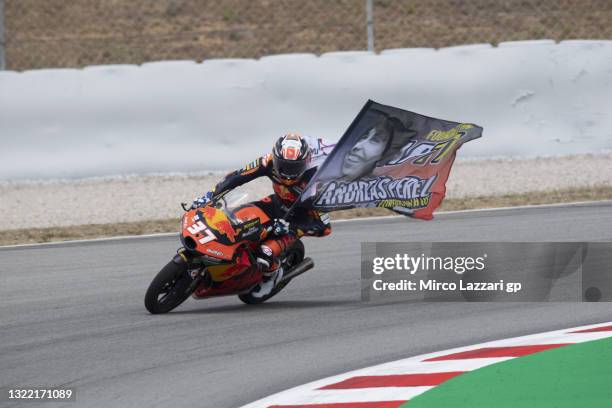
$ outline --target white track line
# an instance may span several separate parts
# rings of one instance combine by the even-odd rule
[[[371,376],[452,372],[465,372],[515,358],[515,357],[479,358],[434,361],[424,361],[433,358],[488,347],[500,347],[554,344],[567,344],[578,343],[612,337],[612,331],[585,333],[570,333],[574,331],[612,325],[612,322],[607,322],[513,338],[504,339],[430,353],[361,369],[326,378],[289,389],[246,405],[241,408],[266,408],[272,405],[291,405],[362,402],[401,401],[407,400],[432,388],[431,386],[421,386],[381,387],[345,389],[332,389],[320,390],[321,387],[328,386],[358,376]]]
[[[538,205],[528,205],[509,207],[499,207],[476,209],[459,210],[449,211],[443,211],[435,213],[434,216],[445,215],[479,212],[490,212],[512,210],[535,209],[547,208],[566,207],[581,206],[593,204],[603,204],[612,205],[612,200],[604,200],[600,201],[585,201],[565,203],[544,204]],[[401,215],[390,215],[388,216],[376,216],[337,220],[333,221],[334,224],[338,223],[356,221],[365,221],[385,219],[400,218],[407,219],[408,217]]]
[[[5,249],[44,246],[50,246],[64,244],[87,243],[91,243],[129,239],[142,239],[178,236],[178,232],[136,235],[117,236],[78,240],[57,241],[44,243],[21,244],[0,246],[0,249]],[[482,212],[489,212],[511,210],[536,209],[564,207],[582,206],[596,204],[612,205],[612,200],[606,200],[602,201],[586,201],[566,203],[561,203],[537,205],[529,205],[510,207],[501,207],[477,209],[435,212],[435,216],[467,213]],[[353,222],[367,222],[398,218],[407,219],[407,217],[402,215],[390,215],[388,216],[375,216],[336,220],[331,222],[334,224]]]
[[[129,240],[142,238],[143,239],[164,237],[168,237],[176,235],[178,238],[178,231],[171,233],[161,233],[153,234],[133,235],[119,236],[96,238],[91,239],[75,240],[57,241],[41,243],[19,244],[14,245],[0,246],[0,249],[7,249],[29,247],[42,247],[67,244],[92,243],[109,241],[122,240]]]
[[[334,390],[331,392],[328,390],[312,390],[307,393],[301,393],[288,397],[279,397],[272,402],[265,405],[256,405],[259,407],[267,407],[270,405],[295,405],[341,403],[352,403],[382,401],[395,400],[408,400],[415,397],[432,388],[432,386],[424,386],[420,387],[383,387],[367,389]],[[251,404],[242,408],[251,407]]]

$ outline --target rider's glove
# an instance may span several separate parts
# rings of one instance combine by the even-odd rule
[[[212,199],[214,195],[213,192],[210,191],[206,193],[201,197],[194,199],[194,200],[190,208],[191,210],[202,207],[209,203]]]
[[[290,226],[289,222],[281,218],[277,218],[279,219],[274,219],[274,223],[272,227],[272,233],[277,236],[281,236],[286,235],[290,233]]]

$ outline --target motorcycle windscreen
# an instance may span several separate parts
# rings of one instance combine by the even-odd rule
[[[366,208],[386,208],[402,214],[422,219],[431,219],[434,211],[443,200],[446,189],[445,185],[457,152],[463,143],[481,137],[483,128],[473,124],[455,122],[433,118],[397,108],[368,101],[323,163],[301,196],[298,205],[310,207],[326,212],[359,207]]]

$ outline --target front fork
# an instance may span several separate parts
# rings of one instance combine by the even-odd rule
[[[187,274],[191,277],[192,281],[187,289],[186,293],[193,293],[203,282],[208,287],[211,283],[211,279],[205,264],[201,262],[197,262],[185,248],[179,248],[176,255],[174,256],[172,260],[175,264],[187,266]]]

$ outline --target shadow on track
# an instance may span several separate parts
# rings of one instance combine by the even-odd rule
[[[233,314],[256,313],[262,313],[263,311],[301,309],[318,308],[325,308],[334,306],[349,305],[358,305],[362,302],[358,300],[336,300],[325,301],[311,300],[312,301],[303,300],[301,301],[280,301],[255,305],[238,304],[234,305],[215,306],[192,310],[176,310],[167,314],[170,315],[201,314]]]

